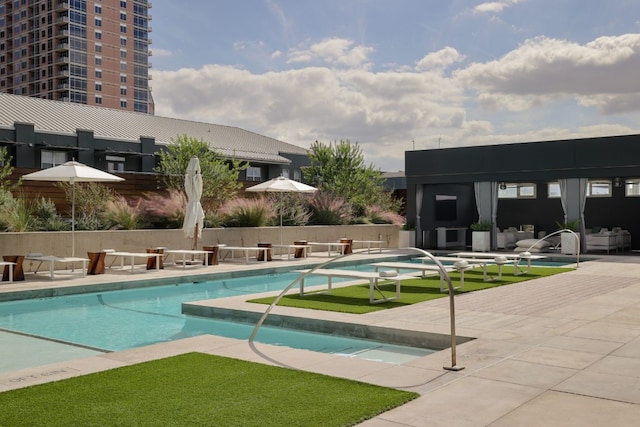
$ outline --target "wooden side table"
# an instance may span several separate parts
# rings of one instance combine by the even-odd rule
[[[265,248],[269,248],[269,250],[262,250],[258,251],[257,257],[257,261],[265,261],[265,255],[266,257],[266,261],[272,261],[272,244],[270,243],[258,243],[257,246],[260,247]]]
[[[24,256],[20,255],[5,255],[2,260],[14,263],[13,276],[13,281],[25,281],[23,266]],[[4,266],[3,274],[2,278],[4,282],[9,280],[9,270],[10,266]]]
[[[209,266],[214,265],[218,265],[219,263],[219,246],[217,245],[214,245],[210,246],[203,246],[203,250],[211,253],[207,254],[208,260],[208,264]]]
[[[294,254],[294,258],[301,258],[305,257],[307,248],[295,248]],[[301,240],[303,241],[294,241],[294,245],[307,245],[307,241],[305,240]]]
[[[344,243],[346,244],[343,249],[343,254],[350,254],[352,253],[353,245],[353,239],[341,238],[340,241],[340,243]]]
[[[106,252],[102,251],[100,252],[87,252],[88,257],[89,261],[87,269],[87,274],[91,275],[104,274],[105,272],[105,264]]]
[[[156,269],[156,259],[160,260],[159,261],[159,265],[158,268],[160,269],[164,269],[164,266],[163,257],[148,257],[147,262],[146,269],[149,270]],[[153,248],[149,249],[146,249],[146,253],[163,254],[164,254],[164,248]]]

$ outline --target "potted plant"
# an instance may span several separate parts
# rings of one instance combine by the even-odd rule
[[[561,232],[561,253],[563,254],[576,255],[578,252],[578,240],[580,237],[579,232],[578,234],[579,228],[580,220],[570,220],[572,221],[556,222],[559,230],[569,230],[574,232]],[[575,239],[577,235],[578,239]]]
[[[487,252],[490,250],[490,241],[491,231],[493,227],[493,223],[489,221],[480,221],[473,223],[470,227],[472,231],[472,251]]]
[[[404,223],[399,232],[398,248],[412,247],[415,247],[415,241],[416,236],[415,225],[409,223]]]

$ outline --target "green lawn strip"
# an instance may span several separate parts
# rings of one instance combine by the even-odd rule
[[[448,294],[440,291],[440,281],[437,276],[402,281],[400,299],[373,305],[369,303],[369,284],[334,288],[331,294],[311,293],[302,297],[298,294],[286,294],[277,305],[282,306],[360,314],[389,309],[447,296]],[[470,292],[520,282],[573,270],[572,268],[538,267],[532,267],[530,274],[518,275],[513,275],[513,268],[503,267],[502,279],[497,280],[498,266],[488,266],[488,274],[495,280],[484,282],[481,268],[465,271],[464,288],[457,291],[459,293]],[[395,284],[383,282],[380,287],[382,294],[375,292],[376,299],[395,296]],[[271,304],[277,297],[266,297],[248,300],[248,302],[267,304]],[[460,274],[453,272],[449,275],[455,288],[460,285]]]
[[[199,353],[187,354],[138,364],[60,381],[0,393],[0,426],[15,426],[29,425],[40,426],[183,426],[187,425],[202,426],[346,426],[356,424],[416,398],[419,394],[334,377]]]

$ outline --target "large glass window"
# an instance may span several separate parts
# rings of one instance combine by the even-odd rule
[[[116,156],[106,156],[107,164],[107,168],[108,172],[122,172],[124,171],[125,159],[124,157]]]
[[[258,167],[248,167],[246,171],[247,180],[250,181],[257,181],[261,180],[261,169]]]
[[[560,186],[558,182],[551,182],[547,184],[547,188],[548,198],[560,198],[561,196]]]
[[[611,197],[611,188],[612,186],[610,181],[606,180],[589,180],[587,188],[587,197]]]
[[[639,197],[640,195],[640,178],[634,178],[630,179],[626,179],[625,184],[625,196],[630,197]]]
[[[501,199],[511,199],[532,198],[536,198],[536,185],[533,183],[499,183],[498,197]]]
[[[42,150],[41,153],[41,168],[44,169],[63,164],[67,161],[67,153],[62,151],[58,151]]]

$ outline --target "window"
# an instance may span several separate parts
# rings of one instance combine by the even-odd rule
[[[126,83],[127,81],[127,76],[125,74],[121,74],[120,77],[120,82],[122,83]]]
[[[120,99],[120,107],[122,108],[126,108],[127,106],[127,100],[125,99]]]
[[[106,156],[107,164],[107,168],[108,172],[123,172],[124,170],[125,157],[115,156]]]
[[[297,181],[301,181],[302,179],[302,174],[300,169],[294,169],[294,177],[293,179]]]
[[[125,62],[120,62],[120,70],[122,71],[126,71],[127,69],[127,63]]]
[[[121,49],[120,52],[120,58],[125,59],[127,58],[127,53],[126,49]]]
[[[98,104],[102,104],[102,96],[100,95],[96,95],[95,98],[95,103]]]
[[[498,194],[498,198],[503,199],[517,199],[536,198],[536,185],[533,183],[501,183],[499,187]]]
[[[626,179],[625,182],[625,196],[628,197],[636,197],[640,196],[640,178],[634,178],[630,179]]]
[[[560,186],[558,182],[551,182],[547,184],[547,194],[548,198],[560,198],[561,196]]]
[[[126,21],[127,17],[127,16],[126,12],[120,12],[120,20],[125,21]]]
[[[100,40],[102,39],[102,35],[101,31],[96,31],[95,34],[95,38],[96,40]]]
[[[125,37],[121,37],[120,40],[120,45],[122,46],[126,46],[127,44],[127,38]]]
[[[126,9],[127,5],[127,4],[126,0],[121,0],[120,3],[120,7],[124,9]]]
[[[101,66],[102,64],[102,58],[100,57],[95,57],[95,65]]]
[[[285,168],[283,168],[282,171],[282,176],[288,179],[290,178],[290,176],[289,169]]]
[[[120,89],[120,95],[125,96],[127,95],[127,88],[121,86]]]
[[[248,167],[246,171],[246,177],[248,181],[257,181],[261,180],[261,169],[258,167]]]
[[[128,33],[127,32],[127,26],[123,24],[121,24],[120,27],[120,32],[124,34]]]
[[[44,169],[63,164],[67,161],[67,153],[62,151],[57,151],[41,150],[41,168]]]
[[[98,78],[102,78],[102,70],[100,69],[96,69],[95,72],[95,77]]]
[[[98,91],[102,91],[102,83],[100,82],[96,82],[95,85],[95,90]]]
[[[587,197],[611,197],[611,188],[612,186],[610,181],[606,180],[589,180],[587,187]]]
[[[101,5],[95,5],[95,9],[94,9],[96,14],[101,14],[102,8],[101,10]]]
[[[102,51],[102,45],[98,43],[96,43],[95,46],[95,52],[97,53],[101,53]]]
[[[100,27],[102,26],[102,22],[101,18],[97,18],[97,16],[94,21],[94,23],[96,27]]]

